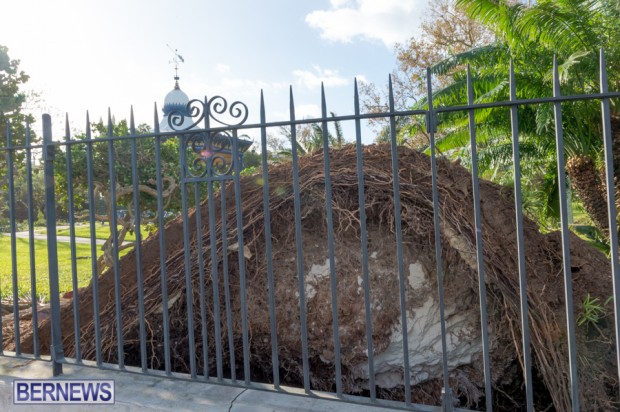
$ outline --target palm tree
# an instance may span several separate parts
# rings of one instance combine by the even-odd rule
[[[496,37],[495,43],[453,56],[435,65],[432,70],[437,75],[451,74],[453,82],[433,95],[437,105],[462,104],[466,102],[466,83],[464,71],[465,64],[470,64],[473,73],[477,102],[508,100],[508,70],[511,58],[515,64],[518,98],[536,98],[550,95],[552,88],[551,68],[554,55],[558,60],[562,94],[578,94],[598,92],[598,50],[605,47],[610,67],[616,68],[620,55],[620,34],[616,22],[620,15],[616,1],[542,0],[531,6],[500,0],[457,0],[457,5],[494,32]],[[563,104],[564,134],[566,149],[566,171],[573,189],[579,197],[592,221],[604,233],[607,228],[606,197],[600,171],[602,147],[600,124],[600,111],[596,102],[582,102]],[[539,198],[558,199],[553,189],[557,173],[553,167],[555,156],[553,112],[550,105],[519,107],[519,120],[522,156],[524,160],[524,177],[529,178],[530,186],[550,188],[547,192],[536,191]],[[478,136],[482,171],[498,176],[509,161],[510,139],[508,113],[507,109],[485,109],[476,112],[476,121],[480,126]],[[443,116],[443,140],[438,143],[438,148],[455,156],[467,157],[467,117],[452,114]],[[553,216],[553,202],[543,203],[541,218]],[[617,69],[609,72],[611,84],[619,84],[620,73]],[[616,149],[614,158],[620,163],[620,151]],[[620,183],[620,168],[616,168],[616,181]],[[620,149],[620,135],[613,140]],[[620,116],[615,111],[614,122]]]

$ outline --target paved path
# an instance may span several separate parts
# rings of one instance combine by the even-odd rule
[[[367,404],[360,397],[360,404],[308,396],[298,396],[304,391],[291,388],[286,389],[286,393],[261,390],[260,385],[253,389],[191,381],[179,380],[144,374],[99,369],[92,367],[72,365],[63,365],[63,374],[57,379],[102,379],[115,381],[115,405],[45,405],[13,405],[13,379],[52,379],[51,364],[46,361],[0,356],[0,411],[47,412],[51,410],[72,412],[81,410],[96,411],[169,411],[173,412],[196,411],[219,412],[305,412],[315,411],[336,412],[388,412],[394,409]],[[415,411],[441,412],[441,408],[421,406]]]
[[[91,239],[89,238],[76,237],[74,242],[81,244],[91,244]],[[24,231],[20,232],[16,232],[16,237],[29,239],[30,235],[28,231]],[[47,234],[37,233],[35,231],[34,239],[47,241]],[[56,238],[58,242],[70,243],[70,236],[57,236]],[[102,239],[96,239],[96,245],[103,245],[106,241]],[[11,236],[11,233],[2,233],[2,235],[7,236]],[[123,244],[133,243],[131,242],[123,242]],[[61,226],[57,229],[63,229]]]
[[[90,244],[92,239],[86,238],[76,237],[75,239],[76,243],[85,244]],[[23,232],[16,232],[16,238],[24,238],[29,239],[30,235],[28,231]],[[34,235],[34,239],[47,241],[47,234],[35,233]],[[57,236],[56,238],[58,242],[63,242],[70,243],[70,236]],[[96,244],[101,245],[105,243],[105,240],[100,239],[96,239]],[[1,233],[5,236],[10,236],[10,233]]]

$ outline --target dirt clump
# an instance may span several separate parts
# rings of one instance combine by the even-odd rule
[[[303,385],[303,333],[306,337],[312,389],[333,391],[336,387],[332,298],[336,296],[343,390],[350,393],[365,393],[369,390],[363,265],[355,146],[330,152],[334,240],[333,273],[330,264],[322,152],[299,159],[299,179],[302,255],[297,255],[292,164],[270,165],[268,186],[272,255],[267,257],[262,176],[241,177],[243,254],[240,258],[234,183],[215,193],[211,217],[207,201],[200,206],[201,237],[197,235],[195,210],[188,213],[190,291],[186,287],[186,262],[182,216],[165,226],[166,252],[165,267],[169,317],[171,370],[190,372],[189,346],[194,347],[197,373],[244,379],[244,362],[249,362],[252,380],[272,381],[272,343],[268,268],[271,257],[278,359],[281,384]],[[375,378],[380,396],[403,400],[403,339],[408,337],[413,402],[440,404],[442,380],[432,188],[429,156],[403,147],[398,148],[403,260],[398,262],[391,155],[389,145],[371,145],[363,148],[365,205],[367,220],[369,285]],[[451,388],[464,407],[483,407],[484,388],[473,199],[470,171],[444,159],[438,159],[439,214]],[[484,262],[491,358],[491,377],[496,405],[507,403],[506,387],[513,387],[511,408],[523,408],[522,366],[523,362],[515,215],[512,189],[480,181]],[[536,393],[536,409],[570,410],[571,401],[560,233],[541,234],[536,224],[526,218],[523,222],[532,355],[536,380],[546,389]],[[138,285],[136,252],[128,253],[119,263],[124,363],[141,365],[138,288],[144,288],[148,368],[163,369],[165,363],[162,290],[159,238],[153,235],[142,243],[143,282]],[[577,327],[577,339],[581,405],[583,410],[609,410],[617,399],[617,383],[612,324],[602,317],[600,322]],[[604,303],[611,291],[610,264],[604,255],[571,234],[570,238],[575,317],[581,316],[587,295]],[[118,362],[114,276],[112,269],[98,278],[103,362]],[[82,357],[95,360],[93,290],[87,287],[79,293]],[[72,308],[69,304],[62,310],[64,351],[68,357],[76,356]],[[247,302],[248,359],[244,359],[242,288]],[[43,351],[49,351],[49,325],[46,319],[38,328]],[[407,330],[402,329],[400,284],[405,288]],[[300,291],[306,300],[306,332],[300,321]],[[188,302],[193,310],[194,342],[189,341]],[[30,332],[23,325],[23,351],[32,350]],[[298,266],[306,279],[300,285]],[[220,333],[221,346],[216,345],[215,333]],[[210,232],[209,218],[216,223]],[[201,293],[205,300],[202,314]]]

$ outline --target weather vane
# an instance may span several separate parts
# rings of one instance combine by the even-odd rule
[[[174,63],[175,65],[175,75],[174,79],[178,81],[179,80],[178,73],[178,67],[179,63],[184,63],[184,58],[179,54],[177,49],[173,49],[168,43],[167,46],[173,53],[174,55],[173,59],[168,63]]]

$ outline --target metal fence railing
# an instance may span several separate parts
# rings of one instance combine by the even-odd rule
[[[62,363],[94,362],[98,368],[138,369],[145,374],[160,370],[168,376],[260,387],[286,392],[287,385],[299,385],[308,394],[334,391],[337,398],[407,408],[425,408],[412,393],[426,380],[415,373],[419,355],[434,360],[442,410],[453,410],[462,392],[456,383],[452,326],[454,291],[446,292],[452,257],[446,257],[448,221],[444,185],[436,151],[438,116],[457,113],[466,119],[470,159],[471,187],[462,189],[470,195],[472,270],[475,274],[476,314],[475,362],[481,375],[478,406],[492,411],[496,379],[492,368],[499,325],[489,315],[491,295],[499,293],[485,261],[493,234],[486,232],[483,190],[478,168],[476,111],[504,107],[510,114],[516,246],[513,283],[518,290],[518,326],[512,325],[517,356],[522,374],[524,408],[534,411],[536,391],[532,351],[542,350],[532,335],[532,292],[527,283],[529,276],[521,177],[519,107],[552,104],[556,147],[561,262],[565,324],[558,345],[567,347],[569,374],[565,380],[572,410],[586,409],[582,370],[578,371],[578,326],[571,255],[562,106],[577,101],[600,101],[602,118],[601,129],[609,223],[609,261],[614,298],[618,297],[618,249],[610,103],[619,93],[608,91],[604,57],[601,52],[600,93],[563,97],[555,64],[552,97],[518,100],[514,69],[510,66],[509,101],[475,103],[472,76],[467,72],[467,104],[435,108],[429,70],[425,108],[396,111],[391,82],[388,111],[362,114],[356,83],[353,115],[328,117],[324,92],[320,119],[297,119],[291,90],[289,120],[267,123],[261,94],[259,124],[246,124],[247,107],[238,101],[229,106],[223,98],[188,102],[194,128],[160,133],[156,109],[153,131],[136,131],[132,114],[125,134],[118,134],[111,120],[100,136],[94,139],[88,117],[85,135],[72,138],[67,124],[64,139],[53,139],[50,115],[43,115],[43,141],[33,143],[29,129],[18,137],[8,124],[4,166],[7,221],[5,251],[8,283],[0,283],[2,300],[13,314],[0,317],[3,354],[50,356],[55,376],[62,373]],[[432,352],[417,354],[419,340],[427,337],[410,335],[420,320],[415,316],[426,296],[412,294],[411,252],[416,248],[411,228],[411,194],[418,190],[432,212],[426,236],[430,241],[426,281],[436,289],[425,292],[436,301],[437,345]],[[397,119],[424,116],[429,140],[427,186],[407,178],[406,152],[397,144]],[[362,121],[381,118],[389,121],[389,147],[384,153],[391,190],[383,199],[375,198],[376,170],[369,170],[369,146],[362,143]],[[386,392],[384,353],[392,342],[398,346],[400,365],[391,365],[402,394],[402,404],[380,400]],[[260,172],[247,177],[243,174],[241,136],[251,130],[260,135]],[[348,259],[344,247],[352,238],[357,243],[354,264],[359,314],[347,313],[350,298],[341,268]],[[330,147],[330,123],[350,122],[355,135],[348,156]],[[301,156],[297,126],[318,124],[323,145],[315,154]],[[269,158],[267,141],[270,131],[288,129],[291,145],[286,160]],[[399,339],[377,335],[382,326],[378,316],[391,300],[399,308],[391,320]],[[390,277],[378,282],[375,256],[379,244],[393,256]],[[620,299],[613,299],[614,361],[619,364]],[[45,235],[37,234],[37,195],[44,201]],[[100,222],[108,221],[108,241],[100,248],[96,240]],[[351,329],[359,332],[355,371],[351,364]],[[393,295],[378,303],[377,290],[394,281]],[[325,270],[319,274],[312,269],[320,262],[308,250],[319,247]],[[322,335],[330,349],[325,356],[313,348]],[[353,190],[353,201],[343,211],[342,190]],[[67,236],[59,234],[59,219],[68,221]],[[21,225],[15,214],[27,206],[27,217]],[[143,223],[150,220],[160,229],[152,235]],[[381,229],[379,222],[390,228],[379,239],[372,232]],[[379,218],[375,213],[381,202],[391,203]],[[41,305],[49,302],[49,316],[41,317]],[[286,265],[294,283],[279,275]],[[351,161],[351,173],[345,172],[342,158]],[[314,233],[319,233],[324,244],[316,247]],[[58,267],[62,256],[68,257],[68,266]],[[351,397],[353,386],[363,397]],[[176,123],[174,114],[168,120],[173,130]],[[264,320],[264,336],[256,325]],[[229,114],[231,120],[220,120],[221,114]],[[322,162],[322,168],[306,169]],[[283,347],[297,341],[290,350]]]

